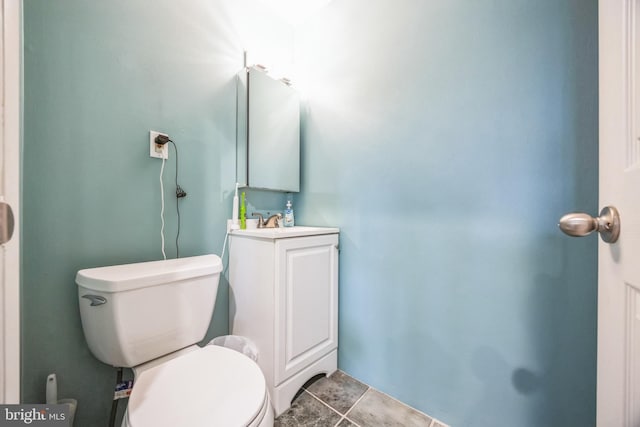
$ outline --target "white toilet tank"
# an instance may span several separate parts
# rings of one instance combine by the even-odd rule
[[[80,312],[84,334],[89,347],[95,357],[107,364],[118,367],[132,367],[196,343],[204,338],[213,313],[222,265],[220,258],[215,254],[184,258],[87,269],[78,272],[76,278],[78,289]]]

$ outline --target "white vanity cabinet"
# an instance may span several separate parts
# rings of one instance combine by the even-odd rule
[[[230,333],[247,337],[256,344],[259,352],[258,362],[265,376],[277,416],[289,408],[291,400],[302,385],[313,376],[323,372],[329,375],[337,369],[338,315],[338,228],[294,227],[292,228],[243,230],[233,231],[230,236],[229,283],[229,311]]]

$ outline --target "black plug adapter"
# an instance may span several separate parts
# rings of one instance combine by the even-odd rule
[[[156,136],[155,141],[156,144],[162,146],[169,142],[170,140],[170,138],[166,135],[165,135],[160,134]]]

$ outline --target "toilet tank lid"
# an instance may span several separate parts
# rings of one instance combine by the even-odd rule
[[[210,254],[206,255],[175,259],[118,265],[79,270],[76,276],[76,284],[88,289],[105,292],[118,292],[162,284],[170,282],[217,274],[222,271],[222,260],[216,255]]]

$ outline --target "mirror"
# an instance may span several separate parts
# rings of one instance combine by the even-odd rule
[[[264,189],[288,192],[298,192],[300,177],[300,117],[299,96],[295,89],[283,81],[274,79],[268,75],[264,69],[258,66],[254,66],[242,71],[238,76],[237,133],[237,181],[241,186],[259,189]]]

